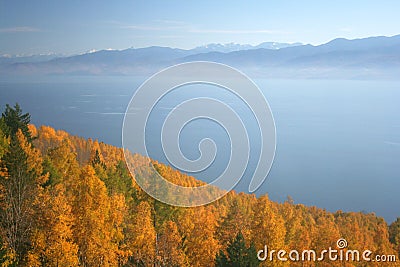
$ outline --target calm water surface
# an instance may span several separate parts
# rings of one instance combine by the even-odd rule
[[[400,134],[400,81],[290,80],[254,80],[266,96],[274,115],[277,132],[277,147],[275,161],[267,180],[257,191],[257,195],[268,193],[274,201],[284,201],[289,194],[297,202],[334,210],[375,212],[391,222],[400,215]],[[1,78],[0,83],[0,105],[18,102],[26,112],[31,113],[33,123],[37,125],[49,125],[58,129],[63,129],[75,135],[94,138],[121,147],[121,130],[124,111],[134,91],[146,78],[131,77],[35,77],[20,79]],[[178,90],[162,99],[151,116],[154,123],[149,128],[151,156],[165,162],[157,135],[163,120],[174,105],[186,99],[198,96],[208,96],[220,99],[235,109],[247,124],[251,141],[251,153],[249,166],[235,190],[246,191],[259,154],[259,135],[254,119],[246,106],[232,95],[215,87],[194,85],[182,90]],[[222,127],[209,121],[196,120],[183,129],[180,142],[184,154],[192,160],[199,156],[197,148],[198,141],[206,137],[214,138],[218,147],[218,154],[213,166],[195,176],[206,181],[223,171],[229,155],[229,139]]]

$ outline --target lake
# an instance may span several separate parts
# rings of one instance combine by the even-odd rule
[[[254,79],[268,100],[275,120],[277,135],[276,157],[268,178],[256,192],[257,196],[268,192],[271,199],[282,202],[290,195],[296,202],[332,210],[375,212],[390,222],[400,215],[400,103],[400,81],[318,80],[274,80]],[[20,103],[24,111],[32,114],[32,123],[39,125],[49,125],[57,129],[63,129],[72,134],[95,139],[121,147],[121,131],[124,112],[134,91],[146,78],[140,77],[53,76],[49,77],[0,78],[0,105]],[[163,120],[174,105],[188,98],[199,96],[211,96],[228,103],[247,119],[252,149],[248,169],[235,190],[246,192],[259,152],[258,134],[254,132],[256,128],[247,108],[228,93],[211,86],[194,85],[184,91],[178,90],[160,101],[151,116],[155,125],[149,128],[151,156],[165,162],[156,132],[160,129]],[[180,142],[183,154],[193,160],[199,156],[197,145],[202,138],[209,137],[215,140],[219,149],[213,166],[195,176],[205,181],[221,172],[228,159],[229,149],[229,139],[222,127],[209,121],[197,120],[183,129]]]

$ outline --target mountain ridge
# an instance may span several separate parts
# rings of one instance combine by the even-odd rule
[[[279,77],[312,78],[337,77],[352,78],[356,77],[377,78],[398,78],[400,73],[400,34],[390,37],[382,36],[353,39],[336,38],[327,43],[315,46],[309,44],[303,45],[290,45],[277,49],[258,47],[264,44],[271,45],[271,43],[263,43],[250,49],[245,49],[227,52],[219,51],[214,46],[203,52],[199,47],[188,50],[176,48],[154,46],[142,48],[130,48],[123,50],[104,50],[67,57],[59,57],[44,61],[36,62],[19,62],[2,64],[0,59],[0,72],[15,74],[65,74],[96,75],[148,75],[174,64],[192,61],[212,61],[230,65],[251,72],[255,72],[267,77],[273,75]],[[233,48],[237,44],[231,44]]]

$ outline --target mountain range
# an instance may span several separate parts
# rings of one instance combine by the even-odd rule
[[[230,43],[226,44],[222,44],[214,43],[194,48],[194,49],[191,50],[196,53],[219,52],[227,53],[230,52],[244,50],[248,50],[261,48],[270,49],[275,49],[273,50],[289,47],[298,46],[303,44],[298,42],[289,44],[290,43],[268,42],[264,42],[260,44],[255,46],[254,46],[247,44],[241,45],[243,44]]]
[[[0,74],[31,74],[106,75],[148,75],[163,68],[174,64],[192,61],[212,61],[227,64],[240,69],[251,75],[272,78],[354,78],[358,79],[371,78],[398,79],[400,75],[400,35],[389,37],[381,36],[350,40],[342,38],[335,39],[327,43],[315,46],[297,43],[291,44],[268,42],[256,46],[235,44],[212,44],[188,50],[157,46],[142,48],[131,48],[123,50],[106,50],[65,57],[48,58],[50,56],[39,57],[25,58],[26,62],[20,58],[0,58]]]

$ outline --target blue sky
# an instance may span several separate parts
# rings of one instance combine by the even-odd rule
[[[33,1],[11,0],[0,0],[0,54],[27,54],[50,53],[74,54],[96,49],[124,49],[130,47],[142,47],[156,45],[183,48],[190,48],[209,43],[227,43],[256,44],[266,41],[310,43],[314,45],[324,43],[338,37],[357,38],[382,35],[390,36],[400,34],[400,21],[397,16],[400,9],[400,1],[306,1],[285,0],[265,1],[178,1],[174,0],[146,1],[107,1],[95,0],[79,1],[43,0]]]

